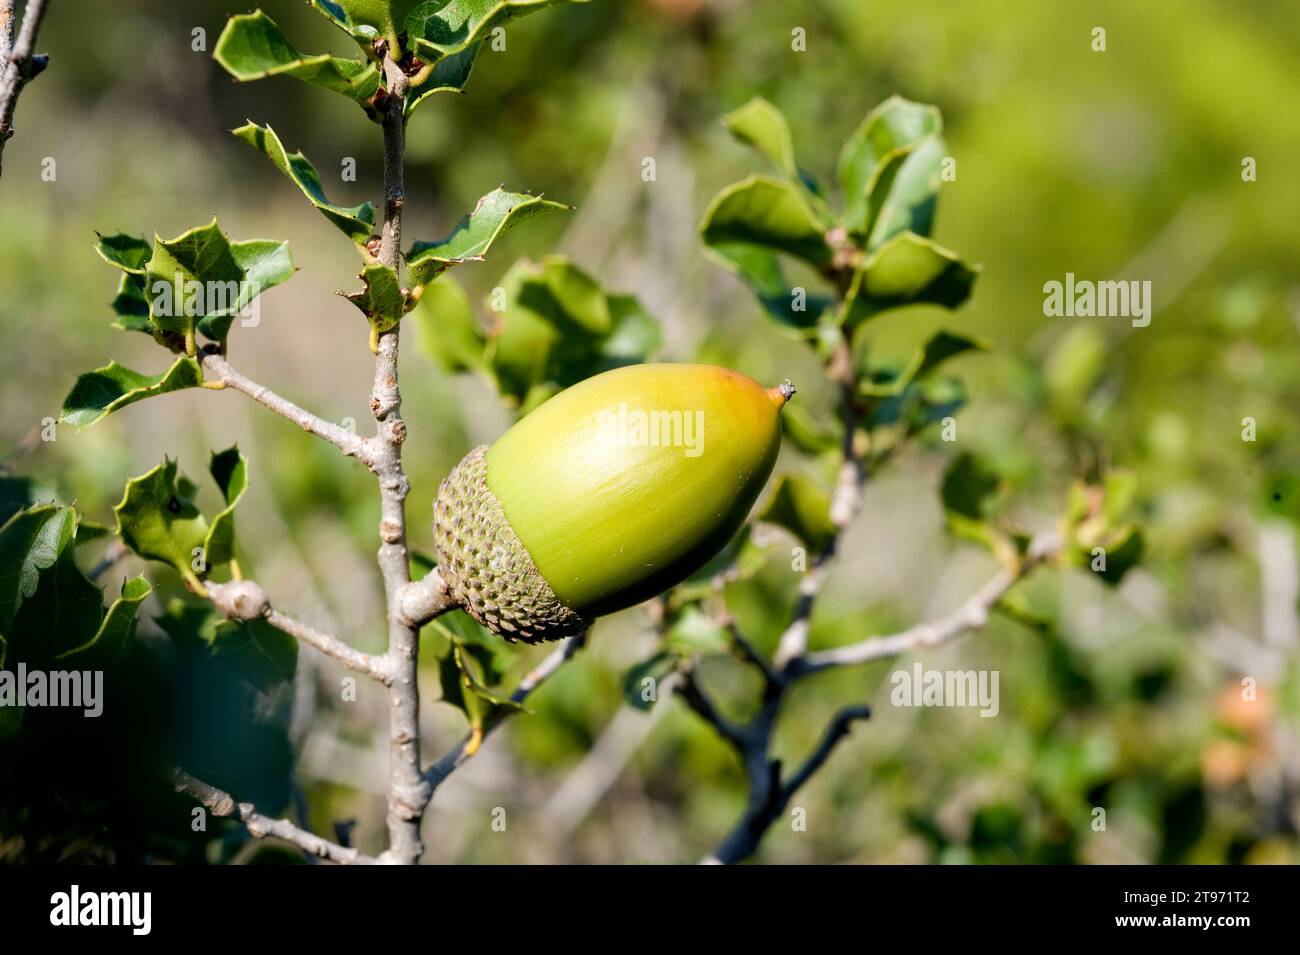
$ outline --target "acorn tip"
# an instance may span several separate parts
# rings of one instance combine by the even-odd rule
[[[796,394],[796,389],[788,378],[779,385],[768,389],[767,390],[778,410]]]

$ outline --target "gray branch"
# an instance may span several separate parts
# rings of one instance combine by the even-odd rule
[[[786,671],[792,676],[801,676],[831,667],[855,665],[949,642],[964,633],[984,627],[992,610],[1011,587],[1035,567],[1059,554],[1064,543],[1058,534],[1046,534],[1035,538],[1018,566],[1000,571],[958,608],[940,619],[920,624],[891,635],[870,637],[849,645],[807,654],[792,661]]]
[[[243,393],[272,411],[293,422],[304,430],[338,447],[344,454],[358,459],[374,469],[373,454],[368,442],[343,427],[323,419],[280,396],[268,388],[253,381],[233,368],[222,355],[213,352],[200,355],[201,367],[221,385]]]
[[[4,146],[13,134],[13,117],[19,95],[25,85],[45,68],[49,57],[34,53],[36,37],[47,10],[47,0],[28,0],[20,30],[14,39],[15,5],[14,0],[0,0],[0,167],[1,171]]]
[[[401,397],[398,381],[399,334],[396,328],[379,336],[375,344],[375,373],[370,405],[377,426],[371,464],[379,482],[381,498],[378,561],[384,583],[388,622],[388,667],[394,679],[389,689],[390,765],[387,818],[390,844],[384,859],[403,864],[417,864],[423,852],[420,827],[426,800],[420,758],[418,667],[418,626],[409,622],[403,610],[403,593],[411,582],[406,533],[405,501],[411,487],[400,458],[407,428],[400,415]],[[404,195],[404,104],[409,82],[381,39],[375,49],[381,58],[387,91],[383,120],[385,196],[379,262],[393,269],[400,269],[400,244]]]
[[[341,864],[372,864],[378,861],[354,848],[345,847],[329,841],[305,830],[284,819],[276,819],[260,814],[251,803],[237,803],[230,794],[198,779],[181,769],[173,771],[173,784],[176,792],[190,795],[215,816],[238,819],[252,836],[258,839],[272,837],[288,842],[312,856]]]
[[[245,580],[223,583],[208,582],[206,586],[207,596],[217,610],[229,619],[246,622],[264,618],[268,624],[341,663],[350,669],[369,676],[386,685],[392,685],[393,678],[387,657],[367,654],[357,650],[337,637],[316,630],[307,624],[281,613],[272,607],[266,592],[257,582]]]
[[[418,627],[451,610],[456,609],[457,603],[450,593],[437,568],[420,580],[408,583],[402,588],[399,602],[402,615],[408,624]]]

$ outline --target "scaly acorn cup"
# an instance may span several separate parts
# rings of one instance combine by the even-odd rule
[[[439,570],[453,597],[480,623],[510,640],[546,641],[581,632],[597,617],[639,603],[679,583],[706,564],[740,528],[773,468],[780,446],[779,411],[795,391],[788,383],[769,389],[729,369],[704,365],[649,364],[624,367],[592,377],[556,395],[515,424],[493,445],[472,450],[443,481],[436,500],[434,528]]]

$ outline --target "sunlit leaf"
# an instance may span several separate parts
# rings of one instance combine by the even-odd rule
[[[273,20],[261,11],[230,17],[216,45],[213,58],[238,81],[245,82],[277,75],[289,75],[322,88],[340,93],[363,105],[374,96],[380,82],[378,68],[366,59],[353,60],[336,57],[329,54],[309,55],[298,50],[290,44]]]
[[[819,221],[804,195],[795,184],[766,177],[754,176],[726,188],[716,196],[704,216],[700,227],[704,242],[714,248],[741,245],[758,246],[767,251],[784,253],[804,260],[816,268],[823,269],[831,265],[832,251],[825,237],[826,225]]]
[[[109,414],[133,403],[153,396],[199,386],[203,380],[201,368],[195,359],[183,356],[175,361],[167,371],[155,376],[150,376],[135,372],[114,362],[104,367],[80,376],[64,401],[60,419],[80,429],[90,426]]]
[[[864,259],[857,269],[845,300],[845,320],[850,328],[884,310],[911,304],[931,304],[954,309],[968,300],[978,271],[962,261],[958,255],[929,240],[908,232],[896,235]]]

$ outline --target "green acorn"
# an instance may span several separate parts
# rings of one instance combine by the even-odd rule
[[[598,375],[561,392],[519,421],[493,445],[472,450],[443,481],[436,500],[434,529],[440,572],[452,595],[481,624],[511,640],[542,641],[579,633],[597,617],[639,603],[681,582],[716,555],[743,523],[775,463],[780,444],[779,410],[795,391],[788,383],[769,389],[729,369],[703,365],[648,364],[624,367]]]

